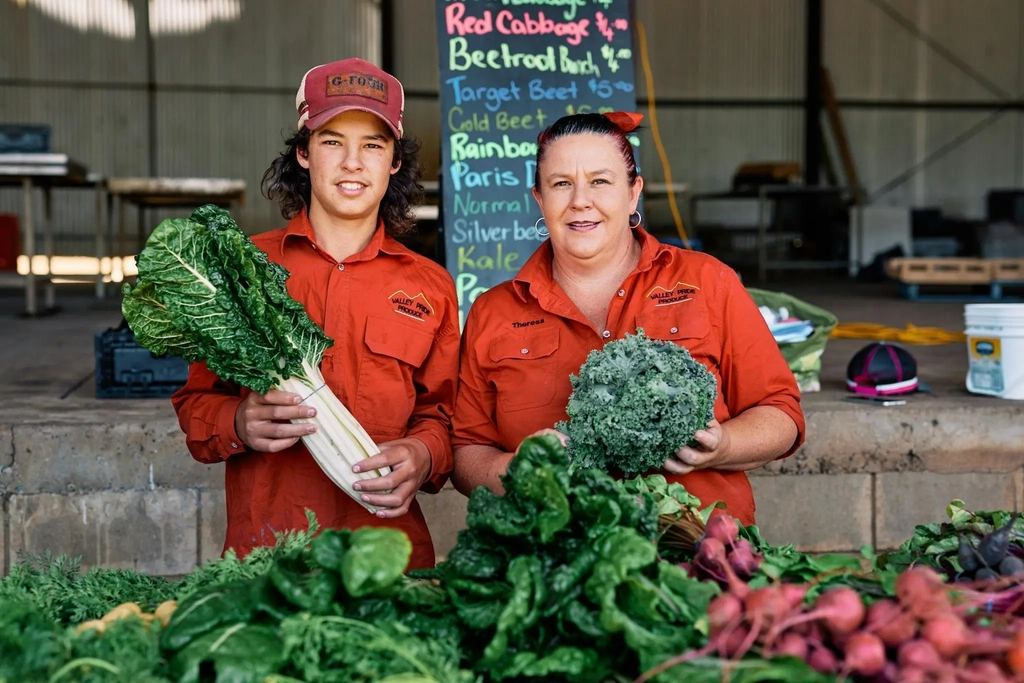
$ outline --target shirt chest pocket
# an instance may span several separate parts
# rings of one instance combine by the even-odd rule
[[[362,357],[358,370],[358,384],[356,407],[363,423],[388,436],[403,434],[415,405],[416,391],[413,376],[426,360],[434,341],[432,331],[394,320],[372,316],[367,322]]]
[[[559,378],[557,368],[557,353],[559,346],[559,332],[557,328],[549,328],[526,333],[511,333],[495,339],[490,343],[489,356],[494,368],[492,382],[496,391],[498,409],[508,412],[548,406],[554,398],[558,380],[564,380],[568,385],[568,377]]]
[[[702,301],[693,300],[674,306],[667,306],[637,315],[636,321],[637,327],[643,329],[645,336],[654,339],[674,342],[686,348],[696,358],[700,356],[713,358],[717,356],[709,346],[711,339],[710,332],[711,328],[707,308]]]

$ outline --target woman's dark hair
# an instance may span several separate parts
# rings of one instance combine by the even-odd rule
[[[540,167],[549,145],[556,140],[567,136],[591,133],[608,136],[615,142],[626,166],[628,180],[631,186],[635,183],[638,173],[633,147],[621,127],[603,114],[590,113],[568,115],[561,117],[539,135],[535,169],[534,188],[539,190],[540,182]]]
[[[423,187],[419,184],[420,170],[418,154],[421,145],[415,140],[405,137],[395,140],[392,168],[401,163],[399,170],[390,177],[389,184],[380,204],[379,216],[383,219],[386,233],[394,238],[404,236],[414,232],[416,220],[412,208],[423,201]],[[285,141],[286,149],[272,163],[263,175],[261,187],[264,196],[278,203],[283,217],[289,220],[309,207],[311,199],[311,185],[309,171],[300,165],[296,157],[297,149],[308,151],[311,132],[304,126]]]

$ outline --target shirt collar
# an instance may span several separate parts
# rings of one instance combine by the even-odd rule
[[[370,260],[378,256],[380,252],[390,255],[401,255],[404,251],[404,247],[396,240],[387,234],[383,219],[379,217],[377,227],[370,241],[362,251],[350,257],[349,261],[361,261]],[[315,233],[309,221],[307,211],[303,210],[288,222],[281,240],[281,248],[283,252],[286,241],[290,238],[304,238],[311,244],[316,245]]]
[[[513,287],[517,295],[525,302],[529,294],[538,299],[540,293],[550,291],[553,284],[552,264],[553,252],[550,240],[545,240],[523,266],[513,280]],[[671,247],[661,242],[642,228],[634,228],[635,238],[641,243],[641,253],[634,273],[649,271],[655,264],[668,265],[672,263],[673,251]]]

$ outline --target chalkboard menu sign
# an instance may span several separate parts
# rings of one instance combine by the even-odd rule
[[[474,298],[496,284],[512,278],[543,240],[534,227],[540,213],[530,191],[533,186],[537,135],[564,114],[593,111],[635,110],[634,68],[628,0],[437,0],[442,128],[441,216],[446,266],[456,282],[462,323]]]

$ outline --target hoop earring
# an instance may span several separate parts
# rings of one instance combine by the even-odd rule
[[[534,227],[537,233],[541,238],[548,237],[550,233],[545,223],[542,232],[540,224],[545,219],[541,216],[536,222]]]
[[[635,224],[632,220],[632,214],[630,214],[628,225],[629,224],[630,229],[639,227],[642,223],[643,219],[641,213],[637,210],[633,212],[637,217]]]

